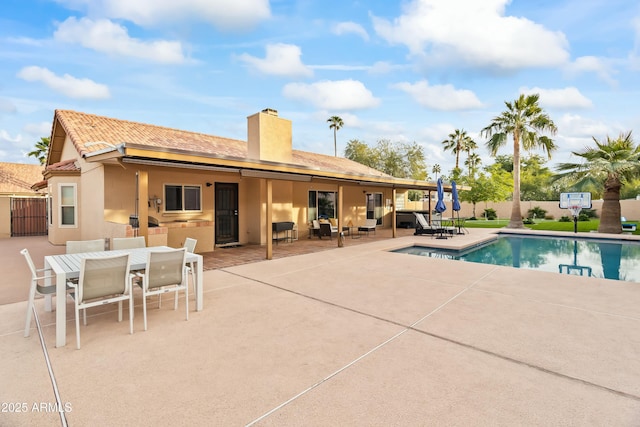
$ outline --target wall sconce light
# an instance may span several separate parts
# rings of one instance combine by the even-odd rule
[[[206,182],[206,186],[209,187],[211,187],[213,184],[209,182]]]

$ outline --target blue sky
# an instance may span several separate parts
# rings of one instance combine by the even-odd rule
[[[36,163],[25,155],[42,136],[49,136],[54,109],[67,109],[246,140],[246,117],[265,108],[277,109],[280,116],[293,121],[293,148],[333,155],[333,134],[325,120],[336,114],[345,121],[337,136],[339,154],[350,139],[358,139],[374,146],[380,138],[423,145],[429,170],[437,162],[445,173],[453,167],[454,157],[443,151],[441,141],[456,129],[465,129],[477,142],[484,165],[492,163],[479,131],[504,109],[504,101],[514,100],[521,93],[540,93],[542,105],[557,125],[556,151],[548,166],[560,161],[576,160],[569,152],[585,148],[593,137],[601,139],[631,130],[640,131],[640,3],[626,0],[411,0],[407,1],[291,0],[4,0],[0,20],[0,162]],[[498,154],[510,154],[506,147]]]

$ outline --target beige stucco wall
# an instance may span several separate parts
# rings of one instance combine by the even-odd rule
[[[281,118],[276,115],[261,112],[247,117],[248,147],[248,157],[254,159],[290,163],[292,159],[292,121]]]
[[[11,237],[11,200],[10,196],[0,196],[0,239],[5,238]]]

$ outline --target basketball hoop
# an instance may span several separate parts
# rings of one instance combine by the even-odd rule
[[[584,192],[580,193],[561,193],[560,196],[559,207],[562,209],[568,209],[573,217],[574,225],[574,232],[577,233],[577,226],[578,218],[582,209],[589,209],[592,207],[591,202],[591,194],[588,192]]]
[[[568,208],[571,213],[573,217],[578,217],[582,209],[582,207],[578,205],[572,205],[568,207]]]

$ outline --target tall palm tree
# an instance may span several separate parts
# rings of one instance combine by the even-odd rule
[[[434,164],[434,165],[432,168],[432,173],[436,174],[435,175],[435,180],[436,182],[438,178],[438,174],[442,173],[441,172],[441,166],[438,164]]]
[[[471,141],[471,138],[467,135],[466,131],[457,128],[454,132],[448,135],[448,139],[444,140],[441,142],[445,150],[450,151],[456,156],[455,168],[459,170],[459,158],[460,152],[465,150],[466,145]]]
[[[28,153],[28,156],[37,158],[42,166],[46,163],[50,141],[50,137],[41,137],[40,141],[37,142],[34,150]]]
[[[604,187],[603,202],[600,223],[598,231],[604,233],[622,233],[621,221],[620,190],[623,184],[636,178],[640,177],[640,146],[635,146],[630,131],[626,134],[621,133],[617,139],[611,139],[608,135],[606,141],[599,141],[593,137],[596,147],[587,147],[583,152],[573,152],[574,155],[585,160],[581,163],[562,163],[557,166],[557,170],[564,173],[559,174],[556,179],[573,180],[576,188],[580,189],[594,184]]]
[[[551,138],[539,134],[539,132],[548,132],[554,135],[558,130],[554,123],[538,104],[539,94],[526,95],[522,94],[514,102],[505,102],[507,109],[499,115],[493,118],[492,122],[480,132],[489,139],[486,144],[493,157],[497,154],[498,149],[506,144],[509,136],[513,138],[513,175],[514,187],[511,217],[507,228],[524,228],[520,205],[520,150],[521,144],[524,149],[529,151],[535,148],[542,148],[551,159],[551,153],[556,147],[554,142]]]
[[[481,159],[479,155],[476,153],[471,153],[465,162],[465,166],[467,166],[469,174],[469,178],[471,179],[473,178],[478,167],[481,163]]]
[[[478,147],[477,143],[470,137],[468,139],[464,141],[464,144],[462,148],[467,154],[467,160],[465,163],[466,165],[469,161],[470,157]]]
[[[337,130],[338,130],[343,127],[344,124],[342,119],[338,116],[332,116],[326,121],[330,124],[329,128],[334,130],[334,154],[337,158]]]

